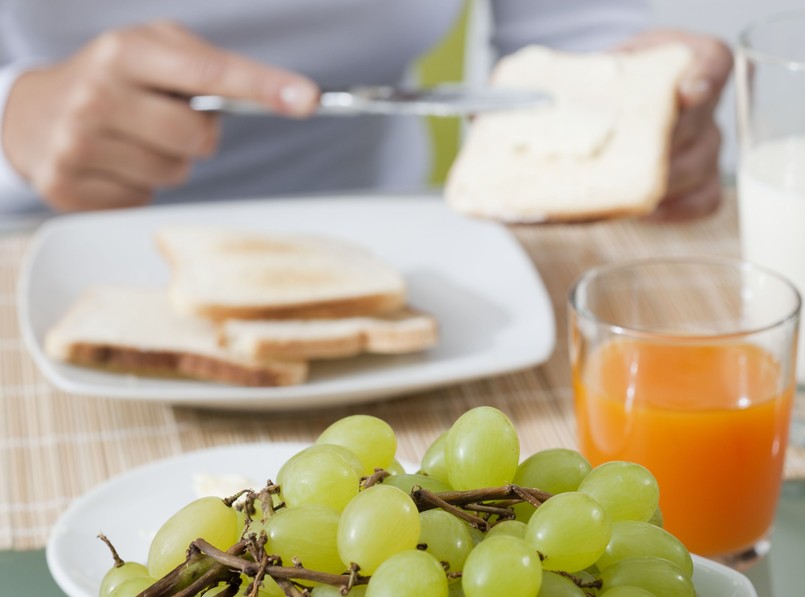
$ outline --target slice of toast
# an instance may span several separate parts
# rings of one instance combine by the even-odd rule
[[[157,242],[173,269],[169,295],[179,311],[216,320],[230,319],[285,319],[330,318],[373,315],[392,312],[404,306],[406,301],[405,283],[400,273],[361,247],[332,239],[289,235],[269,235],[233,229],[186,226],[175,226],[158,231]]]
[[[258,321],[228,320],[223,324],[221,332],[222,343],[237,354],[260,360],[282,357],[292,359],[331,359],[348,357],[363,353],[386,354],[402,354],[421,351],[436,345],[438,337],[438,327],[435,319],[428,314],[408,308],[390,314],[377,316],[322,320],[266,320]]]
[[[480,115],[474,120],[460,152],[449,173],[444,195],[449,205],[464,214],[513,222],[568,221],[651,213],[666,191],[672,127],[677,117],[677,85],[693,59],[689,49],[681,45],[667,45],[636,52],[585,54],[564,53],[533,45],[502,59],[493,73],[493,86],[543,89],[554,98],[550,105],[528,109]]]
[[[63,317],[48,333],[45,340],[45,351],[51,358],[72,364],[146,376],[181,377],[251,386],[283,386],[299,384],[306,381],[308,366],[303,360],[258,360],[235,355],[218,345],[217,329],[214,324],[206,320],[176,313],[163,290],[98,285],[85,291]]]

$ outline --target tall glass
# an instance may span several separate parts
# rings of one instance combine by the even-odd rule
[[[601,267],[587,272],[572,289],[569,299],[570,352],[580,449],[594,465],[613,460],[635,461],[647,467],[657,478],[660,488],[660,506],[667,529],[683,541],[691,552],[721,560],[740,568],[768,552],[770,533],[781,486],[795,382],[795,357],[800,304],[799,293],[786,279],[771,271],[736,260],[682,258],[645,260]]]
[[[736,59],[736,98],[740,147],[738,173],[738,189],[741,238],[744,259],[770,268],[789,278],[801,292],[805,292],[805,10],[777,14],[750,25],[740,36]],[[795,407],[793,437],[795,443],[805,446],[805,402],[800,401]],[[805,334],[801,334],[797,376],[800,386],[805,386]]]

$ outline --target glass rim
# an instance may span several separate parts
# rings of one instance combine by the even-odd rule
[[[579,317],[598,325],[607,327],[617,336],[638,338],[645,340],[658,340],[680,342],[698,342],[735,339],[759,334],[787,324],[799,318],[802,306],[802,296],[796,287],[787,278],[771,269],[742,259],[726,257],[677,256],[634,259],[599,265],[588,269],[572,285],[568,294],[568,305]],[[734,331],[693,334],[662,331],[619,324],[598,316],[588,309],[579,308],[576,298],[580,288],[594,279],[610,273],[632,269],[650,265],[701,265],[714,266],[734,271],[759,273],[775,279],[792,292],[794,304],[791,310],[768,324],[738,329]]]
[[[805,72],[805,60],[794,60],[772,53],[760,50],[752,46],[750,39],[753,32],[762,27],[795,17],[801,18],[805,24],[805,10],[799,9],[792,9],[775,13],[756,20],[747,25],[738,35],[738,47],[739,53],[755,61],[780,66],[788,70]]]

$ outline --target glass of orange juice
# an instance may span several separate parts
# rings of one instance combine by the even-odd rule
[[[766,554],[781,485],[796,379],[795,356],[801,300],[797,290],[779,274],[741,261],[692,257],[643,260],[599,267],[584,274],[571,290],[569,301],[570,352],[580,449],[594,465],[613,460],[635,461],[649,468],[657,478],[661,490],[660,505],[666,529],[681,539],[692,552],[723,561],[741,569]]]

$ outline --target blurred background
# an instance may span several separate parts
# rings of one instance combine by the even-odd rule
[[[659,27],[682,28],[716,35],[734,48],[741,30],[748,24],[767,15],[787,10],[803,8],[803,0],[650,0],[654,13],[654,25]],[[440,81],[454,81],[464,78],[471,82],[484,81],[489,68],[491,57],[485,46],[488,18],[488,11],[484,0],[468,0],[468,8],[460,24],[447,39],[420,63],[420,75],[424,84],[433,84]],[[456,153],[461,132],[457,121],[432,119],[431,125],[434,141],[434,165],[430,180],[435,184],[441,183]],[[734,176],[736,160],[736,137],[734,107],[734,90],[731,82],[723,97],[719,110],[718,118],[724,137],[722,148],[722,170],[726,177]]]

